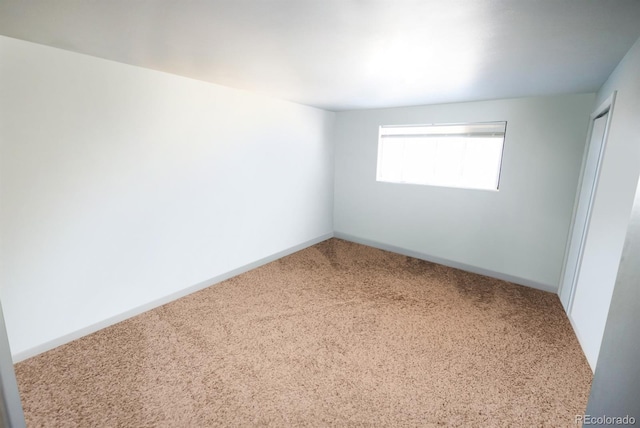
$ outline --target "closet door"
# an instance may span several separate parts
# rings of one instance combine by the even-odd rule
[[[583,177],[578,200],[569,248],[567,256],[564,280],[560,296],[565,309],[569,312],[572,294],[577,276],[585,238],[588,227],[588,221],[597,182],[600,162],[604,144],[604,136],[608,115],[608,111],[605,114],[596,118],[593,123],[591,137],[585,162]]]
[[[614,284],[609,275],[609,269],[602,269],[612,263],[616,266],[620,260],[610,260],[611,256],[603,253],[608,233],[602,207],[595,204],[600,168],[605,151],[608,126],[611,120],[613,102],[615,98],[615,94],[592,115],[590,138],[584,163],[583,174],[578,196],[573,225],[565,261],[565,268],[560,291],[560,298],[572,322],[578,338],[591,367],[595,368],[607,317]]]

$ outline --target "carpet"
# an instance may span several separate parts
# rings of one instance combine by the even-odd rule
[[[586,407],[592,374],[556,294],[549,293],[340,240],[331,239],[19,363],[15,367],[28,427],[150,427],[343,426],[347,427],[518,426],[570,427]]]

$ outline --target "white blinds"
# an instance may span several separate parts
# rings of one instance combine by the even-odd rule
[[[380,126],[380,135],[382,138],[391,137],[398,138],[431,137],[443,136],[456,137],[504,137],[506,126],[506,122],[489,122],[485,123],[461,124],[427,125],[401,125],[397,126],[389,125]]]
[[[377,180],[381,181],[479,189],[497,190],[499,181],[506,122],[493,122],[473,124],[397,126],[380,126],[380,133],[378,159]]]

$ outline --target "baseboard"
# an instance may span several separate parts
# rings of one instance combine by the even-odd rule
[[[558,290],[556,286],[541,283],[523,278],[470,265],[433,256],[419,252],[363,238],[340,232],[334,232],[334,237],[348,241],[403,255],[435,263],[470,272],[502,280],[556,294]]]
[[[18,353],[12,355],[14,363],[22,361],[125,320],[193,293],[286,256],[333,237],[395,253],[428,261],[478,274],[553,293],[557,293],[557,287],[506,274],[485,269],[453,261],[411,250],[339,232],[326,234],[278,252],[214,277],[210,279],[178,291],[148,303],[134,308],[112,317]]]
[[[210,279],[175,292],[161,298],[129,310],[122,313],[86,327],[18,353],[12,355],[13,362],[16,363],[27,359],[52,349],[130,318],[178,299],[216,284],[233,277],[294,253],[328,239],[333,238],[333,233],[328,233],[265,257],[214,277]]]

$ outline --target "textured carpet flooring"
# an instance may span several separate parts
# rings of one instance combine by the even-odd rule
[[[534,426],[573,427],[575,415],[584,413],[592,375],[556,295],[331,238],[322,243],[15,365],[29,427],[77,427],[342,426]]]

